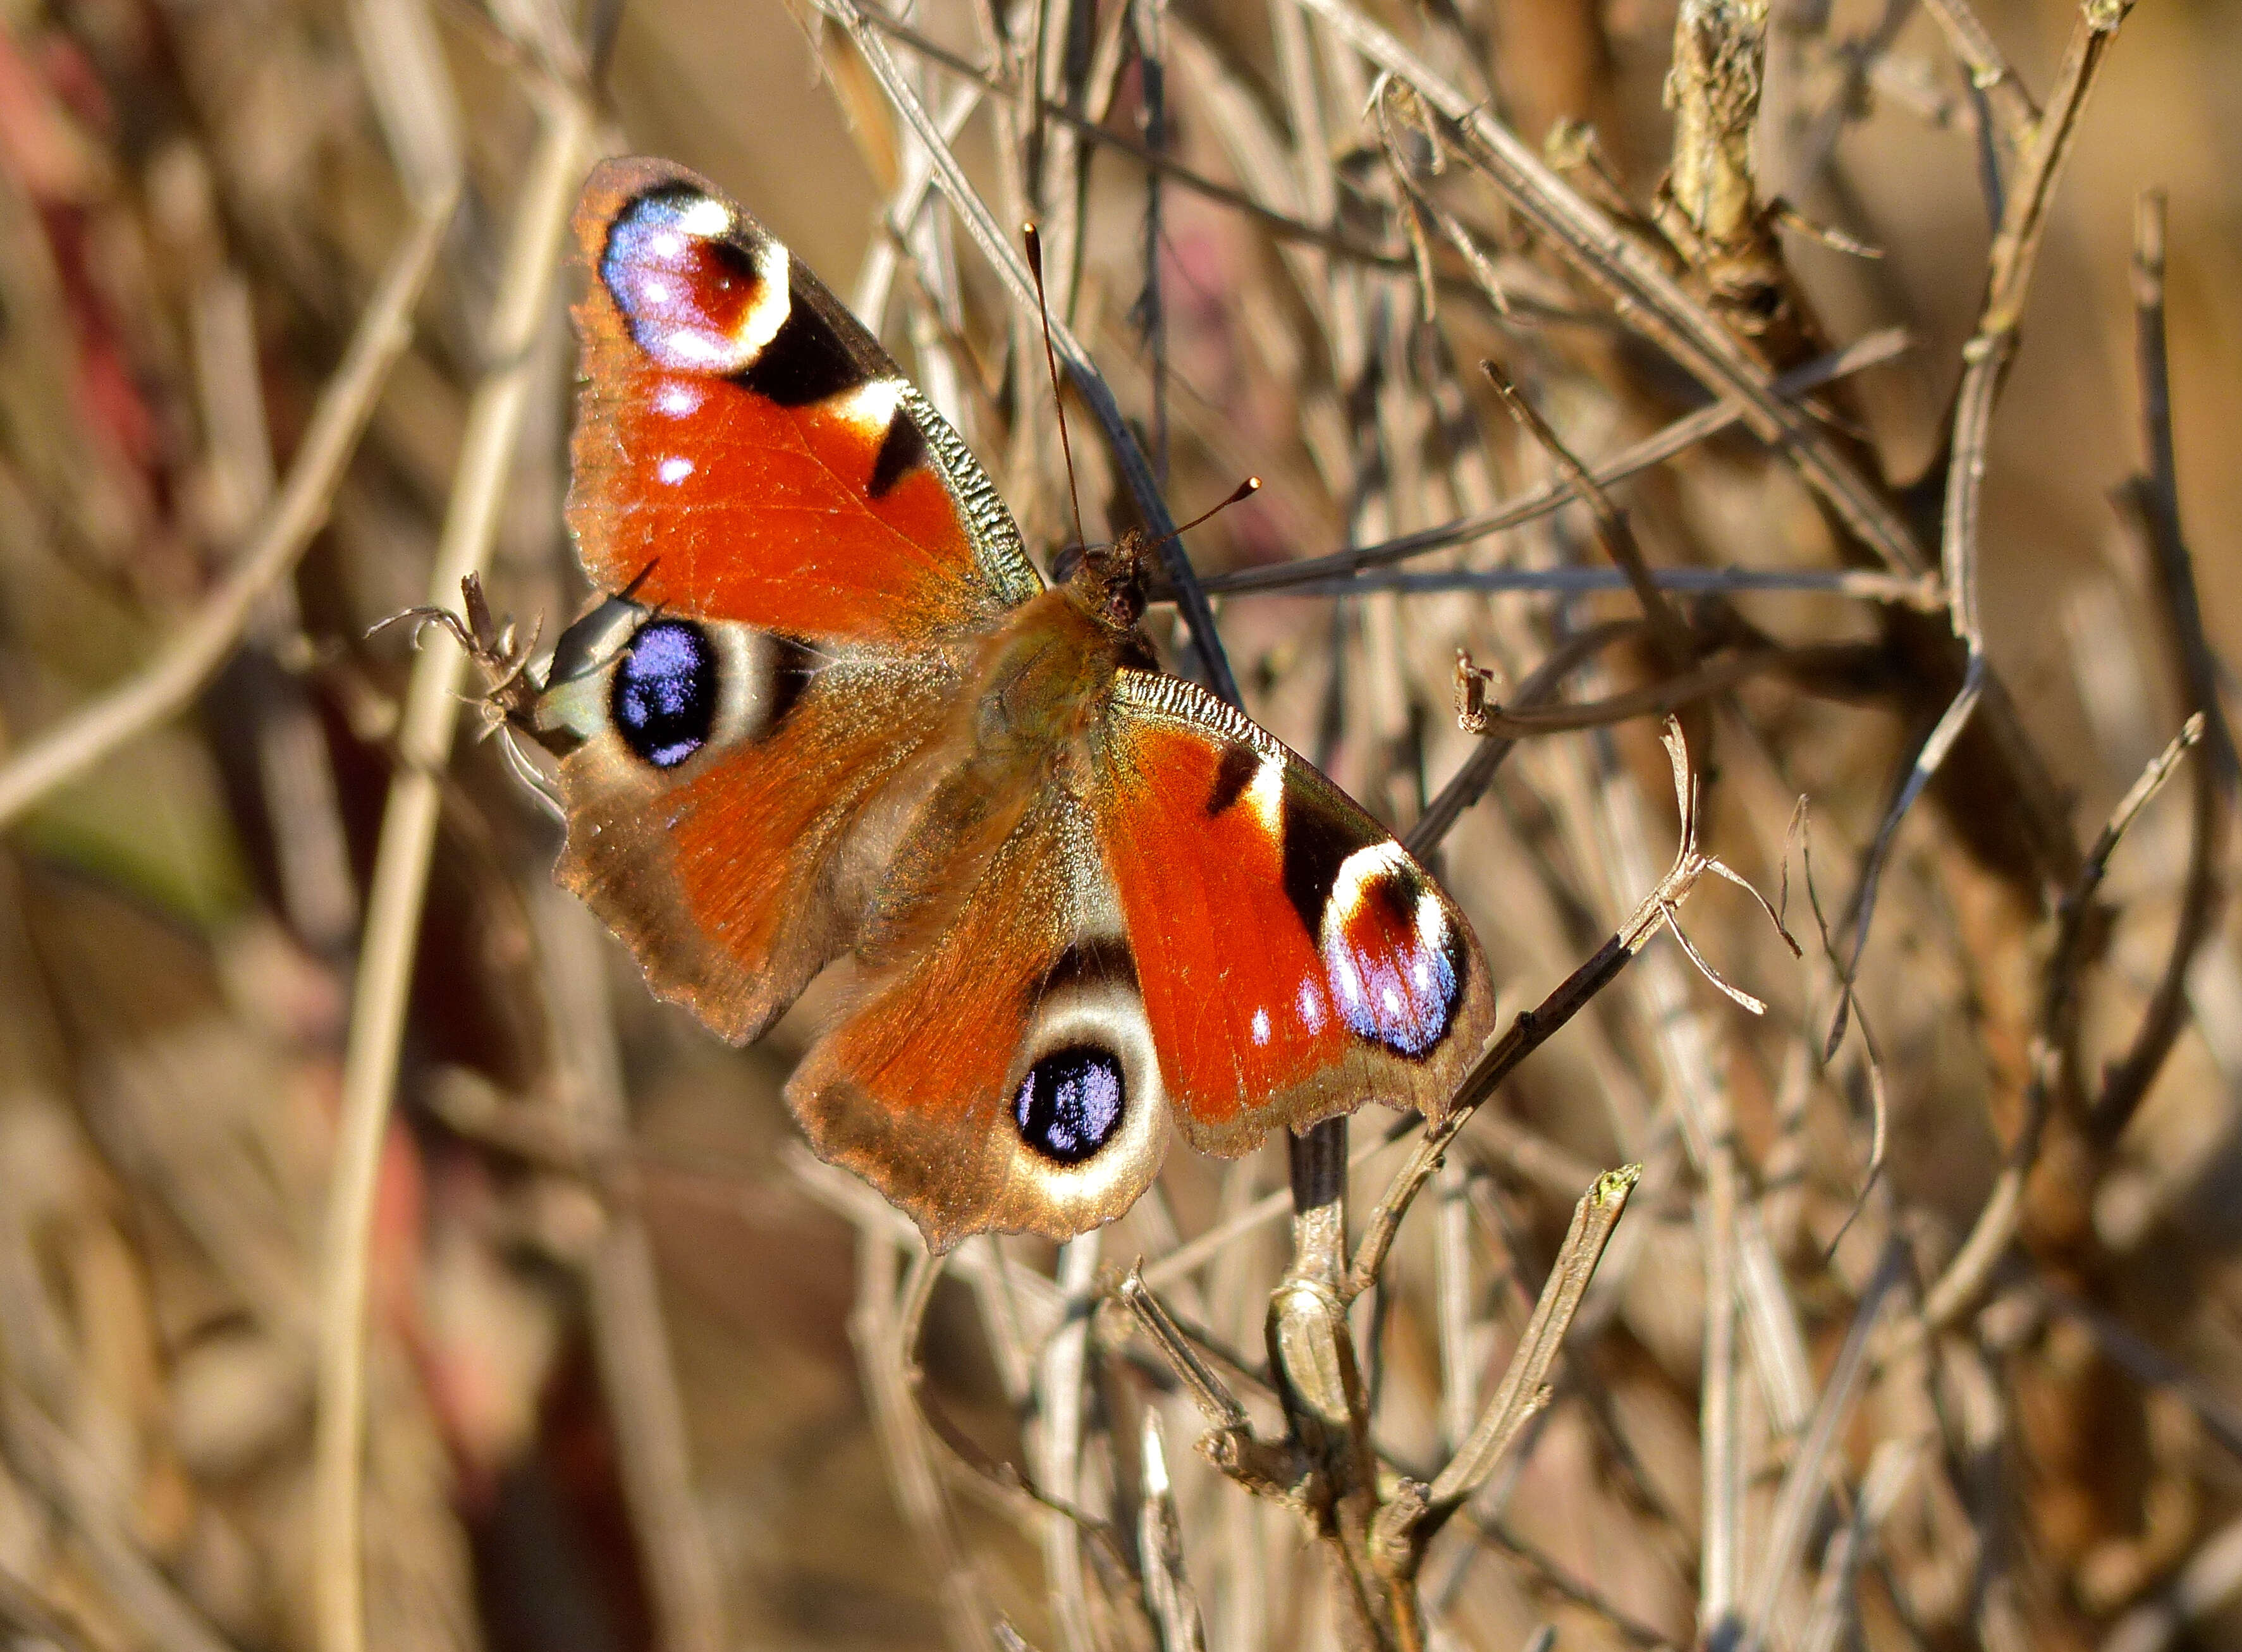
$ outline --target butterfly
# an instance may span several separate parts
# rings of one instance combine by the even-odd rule
[[[1239,712],[1158,665],[1138,625],[1151,552],[1140,537],[1080,549],[1059,583],[1044,582],[983,467],[879,344],[781,243],[704,180],[671,163],[634,158],[600,165],[574,218],[582,271],[581,392],[567,520],[601,602],[560,637],[540,675],[513,675],[511,712],[554,753],[567,837],[555,873],[630,946],[654,989],[735,1043],[757,1038],[827,966],[847,961],[846,1008],[800,1061],[785,1093],[816,1153],[868,1179],[940,1248],[987,1229],[1071,1237],[1120,1215],[1153,1179],[1171,1136],[1223,1157],[1377,1099],[1438,1115],[1493,1024],[1493,993],[1482,953],[1461,912],[1389,834],[1313,768]]]

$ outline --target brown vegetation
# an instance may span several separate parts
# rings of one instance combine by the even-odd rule
[[[2210,1648],[2242,1638],[2242,982],[2229,910],[2242,438],[2242,14],[2200,2],[1633,0],[1108,0],[1102,5],[849,0],[7,0],[0,44],[0,1637],[53,1648],[1115,1647]],[[1409,836],[1474,918],[1512,1025],[1436,1138],[1379,1109],[1232,1165],[1180,1152],[1129,1216],[1068,1246],[982,1238],[930,1259],[908,1222],[801,1147],[777,1096],[818,996],[744,1053],[652,1003],[596,923],[547,882],[557,833],[482,728],[460,652],[370,626],[480,571],[500,608],[554,632],[584,598],[561,523],[572,366],[561,228],[593,155],[668,152],[721,181],[862,311],[981,453],[1039,549],[1070,531],[1042,347],[1010,225],[1042,223],[1093,534],[1186,516],[1253,471],[1263,493],[1192,535],[1161,639]]]

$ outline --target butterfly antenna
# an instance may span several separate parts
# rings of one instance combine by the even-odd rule
[[[1208,520],[1226,508],[1251,496],[1263,486],[1262,480],[1257,475],[1249,475],[1229,495],[1199,515],[1175,528],[1155,542],[1155,546],[1166,544]]]
[[[1044,280],[1041,238],[1037,225],[1031,221],[1022,227],[1026,252],[1036,285],[1044,346],[1057,413],[1058,430],[1069,483],[1069,494],[1077,544],[1086,543],[1064,406],[1064,391],[1056,362]]]

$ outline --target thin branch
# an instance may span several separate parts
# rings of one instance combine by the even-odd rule
[[[1276,1222],[1294,1211],[1290,1188],[1274,1191],[1151,1263],[1144,1271],[1144,1279],[1153,1290],[1165,1288],[1224,1255],[1244,1235]],[[1366,1134],[1351,1147],[1346,1165],[1350,1172],[1386,1150],[1400,1138]]]
[[[1963,350],[1963,373],[1956,397],[1942,532],[1942,571],[1955,634],[1968,651],[1962,685],[1927,739],[1869,848],[1855,903],[1852,950],[1845,977],[1854,977],[1871,926],[1881,876],[1900,824],[1956,743],[1985,693],[1988,674],[1977,594],[1980,507],[1992,413],[2007,366],[2017,346],[2022,316],[2057,179],[2077,132],[2081,111],[2116,31],[2131,8],[2132,0],[2085,0],[2069,40],[2051,107],[2039,123],[1990,254],[1988,285],[1975,334]],[[1834,1024],[1824,1057],[1842,1033],[1842,1021]]]
[[[1906,1255],[1897,1241],[1891,1240],[1859,1301],[1843,1345],[1824,1385],[1808,1431],[1786,1471],[1761,1548],[1745,1650],[1766,1645],[1779,1595],[1809,1538],[1810,1523],[1825,1494],[1824,1480],[1840,1472],[1831,1457],[1839,1434],[1849,1417],[1860,1380],[1869,1370],[1870,1343],[1890,1293],[1905,1278]]]
[[[1475,1338],[1470,1228],[1472,1212],[1469,1166],[1460,1158],[1445,1163],[1436,1174],[1435,1320],[1440,1369],[1438,1421],[1441,1447],[1453,1456],[1469,1436],[1478,1392],[1477,1373],[1473,1357]]]
[[[1311,245],[1375,267],[1406,270],[1412,263],[1407,254],[1386,251],[1335,230],[1312,224],[1268,206],[1236,188],[1205,176],[1169,154],[1075,112],[1057,101],[1044,99],[1041,112],[1099,145],[1131,157],[1152,172],[1212,201],[1247,215],[1281,238]],[[868,23],[917,54],[990,91],[1009,95],[1014,91],[1008,79],[949,50],[904,22],[869,5],[861,8]]]
[[[2011,154],[2021,151],[2030,142],[2041,117],[2027,89],[1992,39],[1990,32],[1965,0],[1923,0],[1923,6],[1942,29],[1974,89],[1996,112],[2002,143]]]
[[[2187,974],[2204,943],[2218,930],[2223,899],[2219,872],[2231,819],[2237,759],[2219,694],[2216,662],[2206,637],[2192,560],[2180,524],[2165,325],[2165,199],[2153,190],[2138,198],[2132,277],[2147,474],[2121,490],[2121,501],[2139,520],[2151,554],[2165,626],[2173,645],[2183,706],[2205,720],[2205,756],[2192,774],[2189,859],[2178,901],[2178,921],[2164,970],[2126,1054],[2108,1070],[2091,1108],[2091,1124],[2105,1141],[2117,1138],[2154,1080],[2186,1019]]]
[[[2106,823],[2088,856],[2080,879],[2059,910],[2057,939],[2045,971],[2022,1122],[2001,1172],[1967,1239],[1926,1296],[1920,1323],[1925,1333],[1950,1326],[1975,1303],[2018,1229],[2024,1187],[2036,1157],[2052,1091],[2059,1078],[2060,1050],[2070,1031],[2092,904],[2112,855],[2139,814],[2175,769],[2186,750],[2201,740],[2205,719],[2197,713],[2135,782]]]
[[[1285,588],[1391,564],[1440,549],[1486,539],[1560,509],[1575,499],[1567,480],[1559,476],[1491,513],[1373,545],[1276,565],[1209,576],[1204,583],[1208,592],[1228,594]],[[1728,399],[1702,407],[1590,468],[1589,474],[1600,487],[1611,487],[1747,420],[1748,407],[1741,399]],[[1913,344],[1906,329],[1895,327],[1869,334],[1850,346],[1795,369],[1773,382],[1773,393],[1794,401],[1817,387],[1901,355]],[[1920,585],[1925,575],[1919,572],[1884,577]]]
[[[1908,1487],[1920,1461],[1928,1454],[1930,1442],[1920,1438],[1886,1437],[1875,1448],[1849,1521],[1831,1537],[1823,1552],[1820,1580],[1809,1620],[1798,1643],[1804,1652],[1838,1652],[1853,1624],[1857,1572],[1869,1554],[1871,1537]]]
[[[1604,1173],[1577,1203],[1572,1222],[1501,1382],[1466,1442],[1428,1487],[1422,1488],[1422,1501],[1412,1514],[1412,1498],[1397,1497],[1382,1514],[1373,1541],[1407,1548],[1412,1564],[1434,1534],[1494,1473],[1527,1420],[1548,1400],[1546,1380],[1590,1280],[1642,1172],[1639,1165]]]
[[[721,1568],[695,1494],[688,1428],[651,1239],[637,1200],[617,1200],[608,1206],[606,1230],[585,1266],[591,1339],[616,1446],[620,1474],[659,1629],[661,1652],[722,1652],[728,1643]],[[572,897],[549,883],[533,898],[569,1126],[582,1157],[628,1139],[625,1082],[606,971],[609,953],[596,917]]]
[[[457,199],[447,195],[420,214],[390,263],[332,378],[323,391],[283,487],[268,507],[253,536],[194,618],[165,644],[158,657],[123,684],[26,744],[0,771],[0,829],[5,828],[50,792],[93,768],[132,740],[185,708],[225,662],[269,591],[289,574],[327,516],[334,491],[391,371],[413,339],[413,309],[433,270]]]
[[[1095,1230],[1068,1241],[1060,1250],[1057,1277],[1066,1303],[1064,1318],[1044,1346],[1037,1377],[1037,1420],[1036,1477],[1046,1498],[1061,1506],[1048,1512],[1042,1529],[1045,1582],[1062,1645],[1070,1652],[1095,1652],[1098,1642],[1091,1625],[1077,1521],[1070,1511],[1078,1508],[1083,1453],[1090,1312],[1096,1297],[1095,1280],[1101,1234]]]
[[[1144,1582],[1146,1610],[1158,1635],[1160,1652],[1204,1652],[1205,1639],[1198,1599],[1185,1569],[1180,1524],[1170,1479],[1158,1411],[1147,1409],[1143,1420],[1140,1457],[1143,1494],[1139,1514],[1138,1552]]]
[[[0,1387],[0,1448],[12,1474],[54,1511],[60,1525],[77,1539],[98,1590],[105,1623],[111,1609],[147,1642],[166,1652],[232,1652],[228,1642],[178,1591],[144,1548],[125,1516],[131,1504],[105,1463],[84,1449],[21,1389],[10,1384]]]
[[[1215,628],[1212,608],[1178,540],[1149,461],[1102,375],[1061,314],[1050,318],[1051,342],[1102,428],[1148,533],[1158,547],[1165,573],[1190,632],[1190,640],[1213,692],[1233,706],[1240,702],[1238,688]],[[936,184],[1024,314],[1037,313],[1036,285],[1024,259],[996,223],[933,119],[889,51],[867,10],[855,0],[815,0],[819,10],[842,27],[896,109],[933,158]]]
[[[1830,643],[1750,649],[1707,659],[1676,675],[1589,702],[1534,710],[1514,706],[1488,707],[1473,721],[1473,731],[1509,740],[1607,726],[1648,715],[1663,715],[1764,674],[1779,673],[1807,684],[1820,677],[1842,682],[1883,663],[1886,656],[1880,644]]]
[[[1209,1427],[1217,1430],[1244,1429],[1248,1424],[1247,1413],[1216,1373],[1207,1365],[1145,1282],[1141,1258],[1124,1281],[1118,1293],[1179,1379]]]
[[[956,1652],[984,1652],[991,1636],[977,1573],[964,1551],[930,1452],[915,1376],[920,1326],[944,1259],[915,1238],[907,1248],[912,1263],[899,1292],[896,1281],[897,1244],[884,1233],[867,1226],[858,1231],[857,1298],[848,1323],[873,1424],[901,1509],[933,1574],[941,1604],[944,1636]]]
[[[1460,1085],[1446,1111],[1428,1123],[1410,1160],[1395,1176],[1372,1216],[1346,1275],[1345,1292],[1350,1302],[1377,1279],[1408,1207],[1438,1168],[1445,1152],[1472,1116],[1508,1075],[1618,976],[1662,927],[1714,863],[1698,850],[1691,787],[1682,758],[1676,755],[1677,779],[1683,793],[1682,836],[1672,866],[1619,930],[1534,1009],[1520,1011],[1507,1030],[1490,1044]],[[1679,747],[1678,734],[1669,722],[1667,739],[1670,754]]]
[[[1444,838],[1461,816],[1482,796],[1518,742],[1494,734],[1481,741],[1455,775],[1427,806],[1403,839],[1410,854],[1424,859]],[[1642,634],[1646,621],[1632,620],[1604,622],[1575,634],[1551,653],[1519,687],[1508,703],[1512,710],[1529,709],[1555,697],[1567,676],[1606,647]]]
[[[1392,592],[1407,595],[1428,595],[1465,591],[1499,594],[1581,595],[1633,588],[1628,574],[1617,568],[1560,566],[1545,567],[1452,568],[1417,573],[1379,567],[1352,574],[1234,586],[1231,582],[1270,570],[1256,568],[1213,576],[1206,582],[1210,591],[1225,594],[1332,597]],[[1661,567],[1649,569],[1650,580],[1660,591],[1686,594],[1724,595],[1762,592],[1824,595],[1848,600],[1936,609],[1945,606],[1935,581],[1920,575],[1891,575],[1868,570],[1763,569],[1729,567]]]
[[[365,1421],[364,1375],[372,1223],[381,1154],[396,1079],[413,963],[440,803],[440,779],[461,708],[456,693],[466,658],[454,648],[426,650],[416,661],[396,742],[401,767],[392,782],[367,906],[343,1076],[322,1266],[313,1478],[314,1584],[319,1652],[362,1652],[365,1645],[360,1508]],[[554,93],[542,110],[543,126],[517,210],[490,324],[488,359],[494,364],[478,385],[461,438],[461,455],[432,577],[432,602],[448,605],[466,575],[480,568],[495,534],[523,414],[534,384],[533,342],[545,319],[557,259],[589,136],[588,115],[574,98]]]
[[[2242,1411],[2205,1380],[2099,1308],[2071,1294],[2044,1278],[2027,1287],[2053,1308],[2084,1326],[2107,1356],[2143,1385],[2165,1390],[2178,1398],[2196,1417],[2208,1434],[2232,1456],[2242,1461]]]
[[[1510,413],[1552,462],[1569,489],[1591,512],[1599,541],[1612,562],[1623,572],[1650,627],[1653,643],[1669,671],[1686,672],[1695,662],[1697,650],[1685,620],[1651,576],[1648,563],[1624,515],[1530,400],[1521,394],[1498,363],[1483,359],[1479,365]]]
[[[1465,137],[1464,153],[1488,173],[1514,209],[1585,278],[1606,292],[1621,314],[1709,389],[1747,404],[1746,420],[1761,437],[1780,451],[1863,543],[1873,548],[1894,572],[1917,572],[1925,565],[1920,547],[1880,492],[1805,417],[1784,402],[1746,348],[1682,290],[1649,248],[1631,237],[1564,181],[1480,102],[1440,77],[1398,39],[1344,0],[1300,0],[1375,66],[1406,80]]]
[[[1592,1581],[1574,1576],[1498,1520],[1478,1520],[1467,1510],[1462,1517],[1486,1542],[1507,1554],[1528,1570],[1536,1584],[1598,1617],[1628,1642],[1648,1652],[1672,1652],[1675,1642],[1658,1630],[1638,1621],[1611,1601]]]

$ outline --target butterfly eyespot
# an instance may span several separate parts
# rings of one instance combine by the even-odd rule
[[[785,249],[768,238],[750,246],[738,239],[739,221],[724,205],[692,189],[667,187],[641,196],[621,211],[610,230],[598,272],[640,346],[663,366],[695,373],[730,375],[749,367],[783,324],[789,310]]]
[[[682,620],[658,620],[641,628],[634,636],[615,668],[611,692],[612,722],[633,753],[656,769],[669,769],[685,761],[707,742],[715,723],[719,689],[716,652],[701,628]]]
[[[1407,1059],[1421,1059],[1446,1038],[1461,1004],[1469,956],[1460,934],[1420,872],[1391,841],[1359,850],[1340,865],[1323,916],[1320,950],[1339,1015],[1358,1036]]]
[[[1037,1154],[1063,1165],[1078,1165],[1097,1154],[1119,1132],[1126,1109],[1127,1098],[1122,1063],[1114,1054],[1098,1045],[1075,1044],[1054,1051],[1038,1059],[1024,1078],[1013,1104],[1014,1118],[1024,1141]]]

